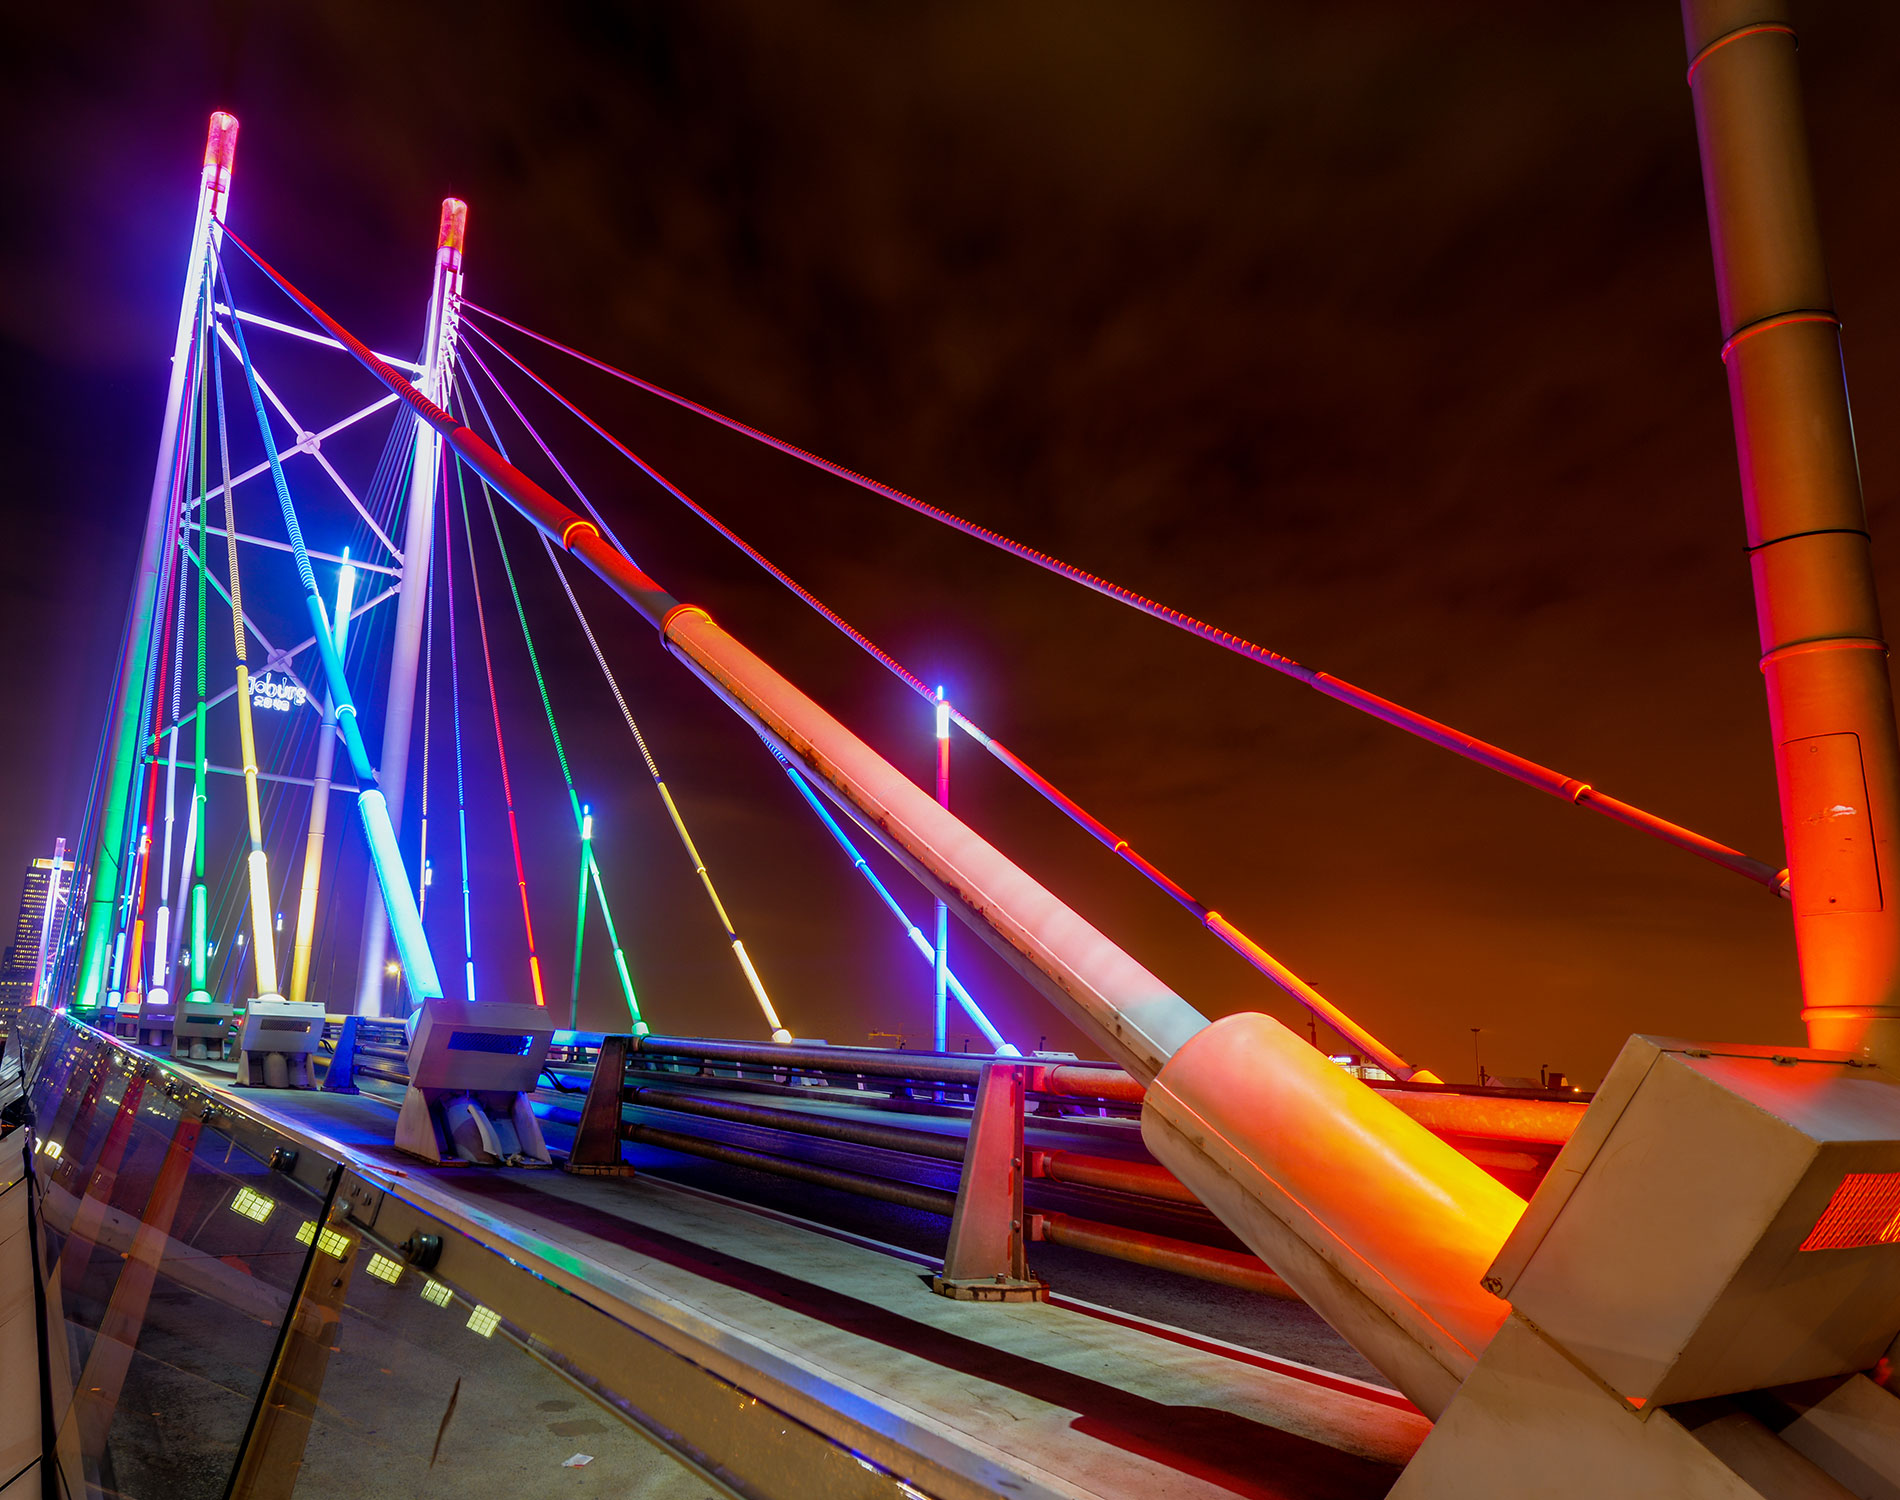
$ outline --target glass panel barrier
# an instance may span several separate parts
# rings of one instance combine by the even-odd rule
[[[521,1328],[440,1278],[406,1263],[401,1248],[372,1238],[340,1212],[324,1231],[325,1250],[306,1288],[280,1374],[264,1409],[271,1428],[247,1459],[260,1470],[301,1455],[294,1495],[300,1500],[443,1496],[464,1500],[508,1500],[550,1492],[663,1500],[703,1500],[727,1490],[661,1447],[622,1416],[533,1355]]]
[[[624,1307],[517,1259],[506,1241],[424,1207],[323,1153],[210,1080],[56,1013],[24,1010],[8,1046],[24,1059],[31,1110],[58,1467],[67,1495],[95,1500],[357,1500],[442,1496],[462,1500],[559,1494],[693,1500],[729,1495],[806,1500],[916,1500],[923,1491],[821,1431],[785,1414],[636,1324]]]
[[[35,1081],[39,1184],[48,1304],[62,1316],[65,1338],[49,1342],[61,1470],[70,1493],[213,1500],[222,1496],[310,1249],[298,1229],[322,1211],[318,1195],[218,1128],[232,1113],[202,1090],[145,1058],[83,1035]]]

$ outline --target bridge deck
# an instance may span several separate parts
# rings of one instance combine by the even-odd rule
[[[923,1455],[941,1477],[959,1476],[975,1493],[1140,1497],[1384,1495],[1429,1425],[1397,1395],[1367,1383],[1213,1337],[1064,1297],[1051,1304],[965,1304],[928,1291],[930,1256],[642,1171],[627,1179],[577,1177],[558,1172],[422,1166],[388,1144],[394,1121],[393,1098],[244,1089],[242,1104],[353,1162],[366,1176],[401,1176],[403,1192],[503,1243],[558,1261],[595,1298],[634,1326],[663,1328],[674,1345],[739,1385],[884,1462],[883,1452]],[[231,1070],[197,1063],[191,1071],[226,1088]],[[558,1147],[564,1132],[556,1115],[549,1136]]]

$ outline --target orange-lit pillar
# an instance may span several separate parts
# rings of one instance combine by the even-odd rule
[[[1811,1044],[1900,1060],[1900,889],[1889,891],[1900,871],[1900,752],[1839,341],[1818,230],[1801,103],[1795,39],[1784,0],[1682,0],[1744,507],[1808,1029]]]

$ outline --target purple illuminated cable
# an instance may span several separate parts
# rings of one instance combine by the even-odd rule
[[[790,1038],[726,907],[719,896],[709,870],[660,771],[650,747],[627,702],[554,549],[544,532],[539,538],[612,695],[635,742],[683,848],[692,863],[713,910],[752,993],[777,1040]],[[604,536],[625,556],[632,559],[540,434],[470,345],[463,347],[576,497],[596,520]],[[466,387],[489,430],[496,449],[506,457],[506,449],[477,386],[471,379]],[[607,902],[603,892],[600,897],[604,913]],[[631,1002],[631,981],[626,984]]]
[[[493,340],[481,335],[488,343],[528,379],[768,573],[922,697],[934,703],[934,694],[922,680],[857,630],[686,493]],[[533,430],[522,413],[471,344],[465,351],[503,397],[518,420]],[[976,737],[987,743],[988,737],[953,710],[953,717]],[[577,488],[575,492],[591,515],[599,520],[597,509]]]
[[[1128,840],[1119,836],[999,742],[952,707],[951,718],[1049,802],[1195,916],[1203,926],[1297,1002],[1399,1077],[1436,1081],[1433,1076],[1416,1069],[1275,958],[1222,914],[1209,908],[1135,850]],[[700,505],[494,341],[487,341],[538,387],[678,499],[827,620],[935,706],[939,701],[934,691]],[[471,345],[463,347],[552,462],[551,450]]]
[[[465,969],[465,999],[472,1003],[476,1000],[475,973],[472,952],[472,916],[459,684],[459,653],[457,644],[454,577],[453,521],[447,485],[446,460],[444,456],[438,478],[442,494],[445,568],[444,581],[449,639],[451,720],[455,767]]]
[[[1784,897],[1788,894],[1785,871],[1603,792],[1584,782],[1471,736],[1336,677],[1198,619],[850,469],[580,351],[465,299],[461,305],[607,374],[807,464],[1231,652],[1301,682],[1323,694],[1412,735],[1536,789],[1635,828],[1751,880]],[[484,330],[473,322],[464,324],[534,379],[538,379]]]

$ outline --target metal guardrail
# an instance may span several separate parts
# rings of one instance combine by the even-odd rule
[[[1253,1255],[1063,1213],[1024,1211],[1024,1178],[1036,1176],[1167,1207],[1199,1204],[1160,1166],[1072,1152],[1025,1152],[1024,1115],[1038,1101],[1082,1100],[1127,1108],[1125,1074],[1112,1069],[870,1049],[771,1047],[665,1038],[609,1037],[602,1044],[567,1169],[583,1173],[623,1173],[622,1143],[644,1144],[940,1215],[951,1220],[944,1270],[933,1282],[945,1294],[982,1301],[1043,1296],[1045,1287],[1027,1271],[1025,1243],[1038,1239],[1284,1298],[1295,1296],[1286,1283]],[[706,1096],[698,1090],[717,1084],[844,1100],[848,1094],[894,1096],[938,1117],[970,1110],[967,1134],[939,1132]],[[856,1171],[809,1159],[800,1143],[839,1143],[890,1158],[891,1174]],[[912,1164],[954,1163],[959,1169],[954,1193],[905,1178],[905,1158]],[[707,1137],[708,1123],[746,1127],[748,1146]],[[625,1116],[630,1107],[639,1116],[662,1112],[665,1125]],[[741,1070],[764,1071],[766,1078],[746,1078]]]
[[[777,1095],[809,1102],[870,1103],[958,1121],[975,1110],[986,1079],[1006,1067],[1027,1111],[1040,1120],[1081,1112],[1122,1119],[1137,1117],[1145,1093],[1139,1082],[1112,1065],[1052,1060],[1004,1061],[966,1054],[674,1037],[559,1033],[544,1077],[558,1092],[577,1093],[563,1075],[588,1070],[587,1100],[569,1171],[624,1171],[621,1143],[641,1144],[940,1215],[955,1222],[965,1199],[988,1201],[987,1218],[1009,1223],[1012,1241],[1044,1241],[1280,1297],[1294,1296],[1286,1284],[1251,1253],[1115,1221],[1117,1208],[1200,1213],[1211,1238],[1226,1239],[1189,1189],[1158,1163],[1073,1150],[1014,1150],[996,1183],[970,1171],[974,1119],[967,1136],[720,1098],[721,1094]],[[1534,1186],[1584,1107],[1579,1095],[1398,1085],[1386,1092],[1414,1118],[1522,1192]],[[333,1018],[324,1032],[331,1059],[321,1087],[330,1092],[356,1093],[358,1075],[406,1085],[408,1032],[400,1021],[352,1016]],[[1044,1207],[1028,1212],[1019,1205],[1024,1180],[1076,1189],[1105,1219]],[[618,1055],[619,1099],[607,1144],[599,1058]],[[815,1158],[817,1143],[860,1148],[880,1170],[862,1170]],[[916,1168],[932,1161],[960,1168],[954,1192]],[[1020,1245],[988,1257],[1020,1260]],[[1201,1232],[1177,1216],[1174,1227]]]

